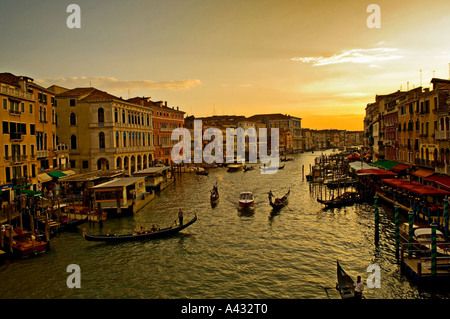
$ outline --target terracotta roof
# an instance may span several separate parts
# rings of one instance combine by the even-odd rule
[[[18,85],[19,77],[10,73],[0,73],[0,82],[8,84],[17,86]]]
[[[77,88],[66,91],[56,95],[58,96],[56,97],[76,97],[85,96],[89,94],[94,90],[97,90],[94,88],[91,87],[87,88]]]
[[[84,101],[88,102],[91,101],[95,101],[108,100],[106,101],[112,100],[116,100],[123,101],[123,99],[117,97],[106,92],[98,90],[99,89],[94,89],[94,91],[93,91],[86,96],[80,99],[80,101]]]

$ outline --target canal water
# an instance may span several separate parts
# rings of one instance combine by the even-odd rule
[[[381,287],[371,289],[366,286],[364,294],[369,299],[449,298],[449,290],[418,287],[401,273],[395,257],[393,212],[387,207],[380,209],[380,242],[375,246],[373,206],[364,204],[343,208],[325,209],[310,192],[309,184],[302,175],[302,165],[306,175],[317,157],[323,152],[297,154],[294,161],[286,162],[284,169],[270,175],[260,174],[259,170],[227,173],[226,168],[211,169],[208,176],[189,174],[179,174],[176,181],[139,212],[132,216],[108,219],[101,230],[98,225],[83,224],[77,232],[65,232],[52,239],[50,251],[36,257],[13,261],[0,266],[0,298],[137,298],[156,299],[189,298],[212,299],[340,299],[336,289],[323,289],[336,286],[336,259],[353,279],[360,274],[365,281],[368,277],[367,267],[373,263],[381,268]],[[110,244],[86,241],[82,236],[82,230],[92,233],[128,233],[143,226],[150,227],[155,223],[162,227],[171,225],[176,218],[179,207],[185,211],[185,222],[196,212],[199,221],[173,237],[155,240]],[[255,196],[255,210],[251,215],[237,210],[238,195],[243,191],[252,191]],[[276,197],[281,197],[290,188],[289,205],[274,215],[266,193],[271,190]],[[66,268],[73,263],[80,267],[81,288],[68,289],[66,281],[69,275]],[[221,197],[220,203],[212,209],[209,200],[210,189],[217,181]]]

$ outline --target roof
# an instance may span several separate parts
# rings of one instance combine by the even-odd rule
[[[162,166],[158,166],[154,167],[150,167],[139,171],[134,172],[133,175],[144,174],[153,174],[161,172],[165,170],[170,169],[170,166],[166,166],[160,167]]]
[[[353,170],[357,170],[356,171],[363,169],[373,169],[374,167],[362,161],[354,161],[349,163],[349,167]]]
[[[431,182],[448,190],[450,190],[450,177],[442,175],[434,175],[424,178],[424,181],[429,182]]]
[[[378,177],[379,178],[384,178],[393,177],[397,175],[396,173],[382,169],[372,168],[370,169],[361,169],[357,171],[357,175],[373,175]]]
[[[400,164],[398,163],[393,161],[387,160],[379,160],[373,163],[372,164],[372,165],[383,168],[384,169],[389,170],[394,167]]]
[[[432,171],[421,169],[418,170],[413,172],[412,174],[417,177],[421,177],[423,178],[428,177],[436,173],[433,171]]]
[[[119,169],[115,170],[105,170],[107,171],[100,170],[87,173],[78,174],[71,176],[68,177],[64,179],[64,182],[85,182],[94,180],[102,178],[113,178],[123,174],[125,170]]]
[[[408,169],[412,166],[404,164],[403,164],[399,164],[395,166],[390,169],[390,170],[395,172],[399,172],[403,170]]]
[[[391,186],[411,192],[419,195],[430,196],[446,195],[450,195],[450,192],[445,190],[440,189],[430,186],[424,185],[420,183],[403,179],[382,179],[382,182]]]
[[[144,181],[146,177],[126,177],[122,178],[116,179],[91,187],[91,189],[110,188],[111,188],[118,187],[116,188],[128,186],[136,183],[140,181]]]

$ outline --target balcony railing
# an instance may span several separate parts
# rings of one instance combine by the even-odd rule
[[[438,140],[445,140],[450,139],[450,130],[449,132],[443,131],[435,131],[435,139]]]
[[[25,92],[17,88],[12,88],[4,85],[0,85],[0,93],[11,96],[23,99],[32,100],[34,99],[34,97],[32,93]]]
[[[49,151],[47,150],[37,150],[36,153],[37,158],[47,158],[49,155]]]
[[[22,163],[26,161],[27,160],[27,156],[25,155],[14,155],[10,156],[4,157],[5,161],[10,162],[14,164],[18,163]]]

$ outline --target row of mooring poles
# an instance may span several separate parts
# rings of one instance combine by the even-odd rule
[[[437,272],[437,223],[430,223],[431,231],[431,276],[436,276]],[[412,257],[413,250],[414,230],[414,222],[415,212],[411,210],[408,214],[408,257]],[[397,203],[395,206],[395,236],[396,254],[396,258],[399,259],[400,245],[400,225],[399,210],[399,206]],[[376,194],[374,197],[375,209],[374,208],[375,221],[375,242],[378,246],[379,236],[379,218],[378,197]],[[445,203],[444,214],[446,226],[445,227],[446,233],[448,233],[448,200],[446,199]]]

